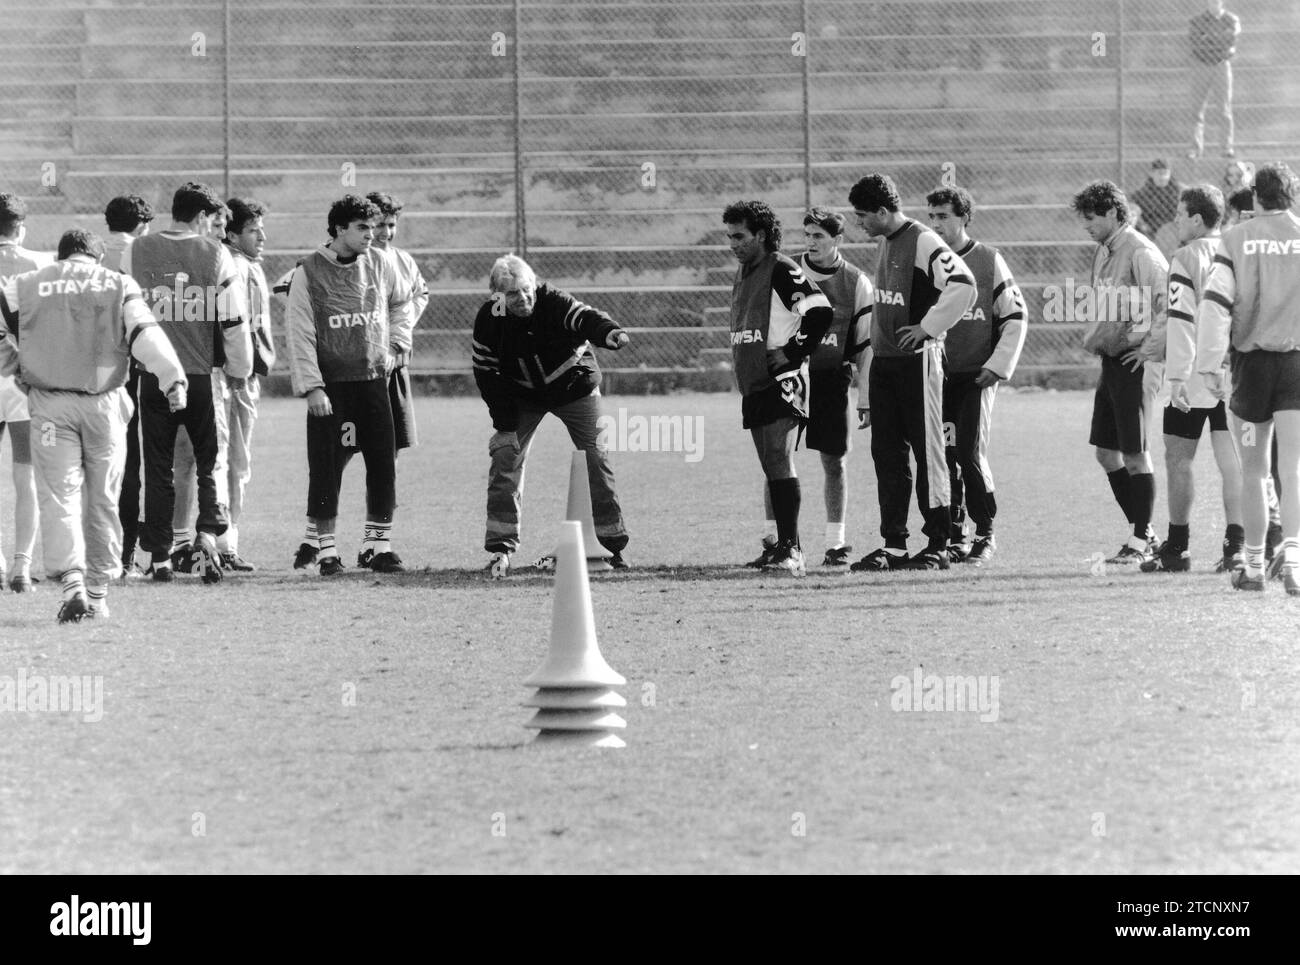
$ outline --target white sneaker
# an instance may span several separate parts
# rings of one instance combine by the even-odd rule
[[[491,580],[498,581],[503,579],[508,575],[510,568],[510,559],[509,554],[502,552],[498,552],[493,554],[486,568],[486,570]]]

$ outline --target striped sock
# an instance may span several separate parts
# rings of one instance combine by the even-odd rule
[[[29,554],[23,553],[15,553],[13,564],[13,575],[30,577],[31,558]]]
[[[1300,540],[1294,539],[1284,539],[1275,552],[1284,557],[1284,565],[1300,563]]]
[[[173,551],[190,542],[189,530],[173,530],[173,536],[172,549]]]
[[[1264,571],[1264,545],[1253,546],[1246,543],[1245,550],[1245,569],[1247,576],[1254,578],[1260,578]]]
[[[366,535],[366,542],[373,550],[376,555],[391,551],[390,537],[392,526],[391,522],[385,523],[373,521],[367,521],[365,525]]]
[[[84,576],[82,571],[73,569],[64,573],[62,577],[63,599],[69,600],[78,595],[84,593]]]
[[[89,605],[91,609],[102,608],[106,603],[106,598],[108,590],[108,585],[101,585],[97,586],[89,586],[85,589]]]
[[[309,520],[307,524],[303,542],[319,549],[321,545],[318,535],[316,525],[314,521]]]
[[[328,534],[320,534],[318,538],[319,554],[319,559],[323,560],[332,557],[338,557],[334,533]]]

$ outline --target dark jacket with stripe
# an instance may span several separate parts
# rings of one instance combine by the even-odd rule
[[[495,430],[509,432],[518,429],[520,402],[552,410],[589,395],[600,386],[601,374],[591,347],[593,343],[604,347],[611,332],[620,331],[620,326],[606,314],[545,283],[538,286],[533,312],[527,319],[506,314],[502,300],[492,297],[478,310],[473,331],[473,371],[481,395],[488,406]]]

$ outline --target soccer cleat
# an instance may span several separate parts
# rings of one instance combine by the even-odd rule
[[[1189,550],[1177,550],[1166,544],[1158,552],[1140,564],[1139,570],[1145,573],[1168,572],[1189,572],[1191,567]]]
[[[763,566],[763,571],[774,571],[778,570],[788,572],[795,577],[802,577],[806,575],[806,566],[804,557],[800,548],[791,541],[787,541],[775,547],[771,558],[768,563]]]
[[[256,567],[239,556],[236,552],[230,551],[220,553],[220,562],[223,569],[235,572],[254,572]]]
[[[912,570],[946,570],[950,568],[950,564],[946,545],[939,547],[929,547],[919,552],[908,560],[905,568]]]
[[[773,558],[777,549],[777,542],[774,538],[765,536],[762,540],[762,551],[758,557],[746,563],[745,567],[760,569],[765,567]]]
[[[406,568],[396,553],[387,551],[372,556],[369,567],[374,573],[396,573],[405,572]]]
[[[141,568],[139,564],[133,557],[123,562],[123,572],[121,578],[121,582],[137,581],[143,579],[147,575],[146,571]]]
[[[84,594],[78,593],[61,603],[57,616],[58,623],[63,624],[75,622],[81,622],[88,612],[86,601]]]
[[[1136,546],[1131,538],[1120,549],[1115,555],[1104,562],[1111,564],[1129,565],[1146,563],[1158,552],[1158,546],[1154,540],[1149,540],[1142,544]]]
[[[1265,571],[1265,581],[1271,581],[1281,579],[1285,564],[1285,553],[1275,553],[1272,558],[1268,562]]]
[[[102,600],[97,603],[89,605],[86,613],[84,619],[106,620],[110,618],[111,614],[108,606],[106,600]]]
[[[1290,596],[1300,596],[1300,564],[1292,564],[1281,567],[1281,576],[1286,592]]]
[[[33,592],[33,582],[29,575],[20,574],[16,574],[9,580],[9,587],[12,592],[19,593],[26,593]]]
[[[950,563],[961,563],[966,561],[973,549],[973,545],[962,542],[950,542],[946,548],[946,553]]]
[[[895,554],[882,547],[875,550],[849,566],[852,572],[873,571],[888,571],[905,569],[910,559],[905,552]]]
[[[496,552],[492,556],[485,570],[492,580],[497,581],[504,579],[508,574],[510,570],[510,555],[504,552]]]
[[[194,549],[193,572],[199,573],[204,584],[214,584],[219,582],[223,579],[224,573],[219,554],[216,550],[214,537],[207,533],[202,533],[199,538],[198,544]]]
[[[629,564],[622,555],[622,551],[618,551],[613,553],[609,560],[611,567],[616,570],[629,569]]]
[[[829,567],[844,567],[849,565],[850,561],[849,557],[852,551],[852,546],[846,545],[845,546],[827,549],[822,562],[822,566]]]
[[[189,574],[196,572],[196,566],[198,555],[192,543],[188,542],[172,550],[170,554],[171,565],[175,572]]]
[[[1232,549],[1225,543],[1223,555],[1216,563],[1215,572],[1220,574],[1238,569],[1243,569],[1245,565],[1244,554],[1240,548]]]
[[[366,547],[363,551],[359,552],[357,557],[356,566],[363,569],[371,568],[375,555],[374,551],[372,547]]]
[[[172,566],[169,560],[153,562],[147,572],[155,582],[172,582],[174,579],[174,574]]]
[[[1230,577],[1230,582],[1233,589],[1259,592],[1263,591],[1265,582],[1263,576],[1254,577],[1248,576],[1247,569],[1231,570]]]
[[[983,565],[992,558],[996,550],[996,541],[993,533],[986,536],[977,536],[972,544],[969,555],[965,558],[964,562],[977,566]]]
[[[1283,540],[1282,528],[1280,523],[1270,523],[1267,528],[1266,534],[1265,553],[1265,562],[1271,562],[1275,558],[1276,550]]]
[[[293,565],[294,570],[303,569],[316,563],[318,556],[318,549],[308,543],[304,542],[300,544],[294,558]]]
[[[329,556],[320,560],[319,565],[319,574],[323,577],[334,576],[342,574],[345,568],[341,560],[338,556]]]

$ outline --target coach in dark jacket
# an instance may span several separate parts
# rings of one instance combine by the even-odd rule
[[[611,317],[548,285],[540,285],[528,263],[509,254],[495,261],[490,274],[491,298],[478,310],[473,331],[473,366],[476,383],[488,407],[495,431],[489,443],[490,464],[485,549],[493,555],[487,569],[494,578],[505,577],[518,546],[524,464],[534,433],[545,414],[553,413],[563,421],[576,448],[586,452],[595,531],[602,545],[614,555],[611,562],[616,569],[627,566],[621,555],[628,541],[606,449],[597,445],[601,375],[591,345],[617,350],[628,343],[628,336]]]

